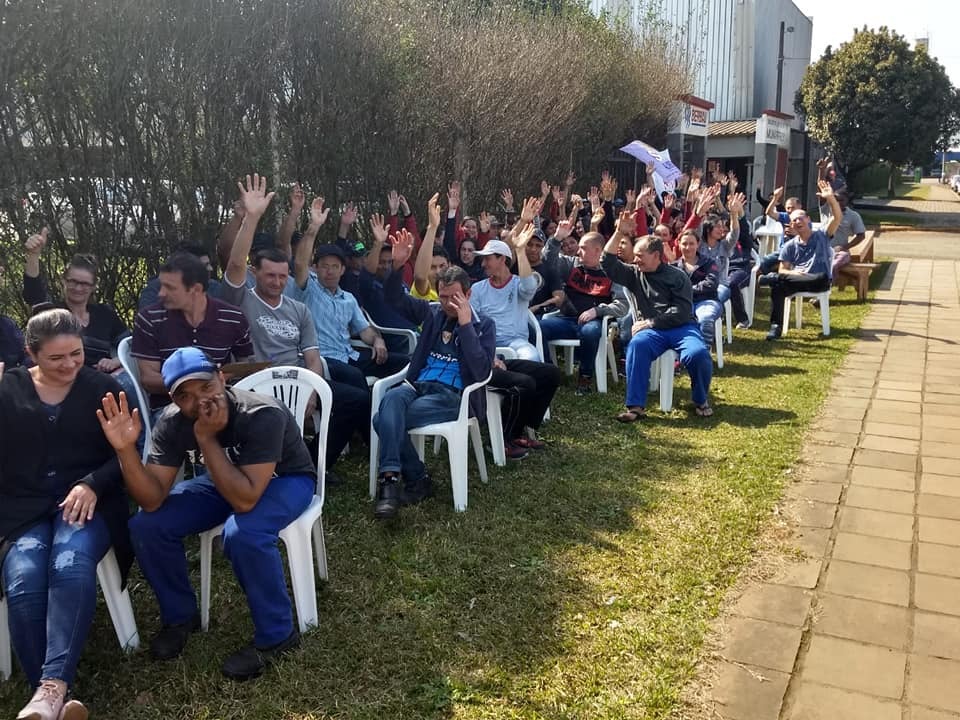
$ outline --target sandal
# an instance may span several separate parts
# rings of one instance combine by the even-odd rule
[[[701,417],[709,417],[713,415],[714,411],[712,407],[707,402],[702,405],[696,405],[695,410],[696,414]]]
[[[616,417],[616,421],[623,423],[633,423],[646,416],[646,412],[644,408],[631,409],[627,408],[624,412],[619,413]]]

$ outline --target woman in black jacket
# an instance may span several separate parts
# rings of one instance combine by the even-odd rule
[[[10,635],[15,652],[35,694],[17,717],[39,720],[77,720],[88,717],[81,703],[66,698],[92,621],[96,600],[96,566],[112,544],[124,569],[132,558],[126,527],[128,509],[119,464],[95,417],[105,393],[119,393],[119,385],[108,375],[85,366],[81,323],[66,309],[52,309],[32,317],[26,328],[26,348],[34,364],[33,368],[16,368],[0,376],[0,557],[3,591],[7,599]]]

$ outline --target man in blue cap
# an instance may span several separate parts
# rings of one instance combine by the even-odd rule
[[[224,523],[223,549],[246,596],[255,629],[253,643],[226,658],[221,669],[226,676],[239,681],[259,676],[272,659],[299,644],[278,547],[278,533],[306,509],[315,491],[316,473],[297,424],[289,410],[275,399],[249,391],[227,388],[218,367],[197,347],[178,348],[161,366],[162,379],[173,401],[163,412],[153,429],[151,452],[144,466],[135,447],[141,424],[137,410],[130,413],[123,393],[119,404],[108,395],[98,415],[105,434],[119,456],[128,492],[142,508],[128,523],[138,561],[158,600],[163,627],[149,644],[154,659],[171,659],[181,654],[191,633],[200,628],[197,601],[189,577],[182,539]],[[174,484],[179,468],[192,452],[201,455],[206,471],[194,479]]]

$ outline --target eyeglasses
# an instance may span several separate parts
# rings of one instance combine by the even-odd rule
[[[95,285],[95,283],[86,281],[79,280],[72,278],[65,278],[64,283],[69,286],[78,288],[87,289],[93,288]]]

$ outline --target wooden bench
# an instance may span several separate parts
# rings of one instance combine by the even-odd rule
[[[838,269],[838,276],[834,279],[839,290],[849,286],[855,287],[858,300],[862,301],[866,299],[869,285],[869,278],[872,272],[878,265],[873,262],[874,248],[874,231],[870,230],[865,233],[864,239],[848,249],[851,256],[851,262]]]

